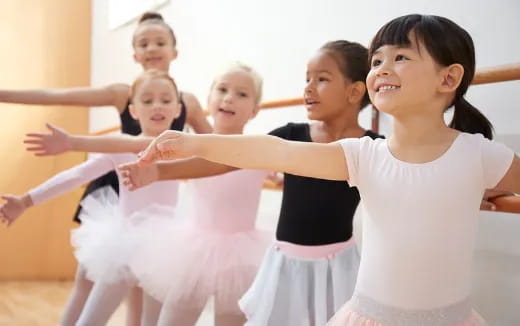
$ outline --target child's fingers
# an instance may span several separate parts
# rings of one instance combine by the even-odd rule
[[[47,156],[51,156],[54,154],[45,151],[41,151],[43,152],[34,153],[34,155],[40,157]]]
[[[40,146],[35,146],[31,147],[26,147],[26,150],[29,151],[44,151],[45,149],[44,147]]]
[[[43,138],[49,134],[37,133],[28,133],[24,135],[28,138]]]
[[[158,143],[157,145],[157,149],[162,152],[173,152],[177,149],[176,146],[177,142],[174,140],[168,139],[170,140],[165,140]]]
[[[55,132],[53,131],[58,131],[59,129],[59,128],[52,124],[48,122],[46,124],[47,129],[50,129],[48,130]]]
[[[138,161],[138,166],[145,166],[149,165],[154,161],[156,153],[152,153],[151,151],[145,150],[146,151],[142,152],[140,157]]]
[[[25,144],[35,144],[39,145],[43,143],[43,140],[41,139],[27,139],[22,142]]]
[[[496,208],[495,204],[489,201],[485,200],[484,199],[481,203],[481,210],[489,210],[493,211],[497,209]]]

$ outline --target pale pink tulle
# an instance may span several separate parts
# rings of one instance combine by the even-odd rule
[[[338,311],[335,315],[327,324],[327,326],[394,326],[392,325],[377,321],[369,317],[364,316],[360,314],[348,307],[346,304],[343,308]],[[486,326],[487,324],[479,314],[473,311],[470,317],[466,320],[462,322],[454,324],[448,326]]]
[[[180,221],[160,219],[151,219],[140,226],[140,232],[145,235],[141,242],[142,246],[138,249],[130,265],[132,272],[137,278],[139,285],[150,295],[169,306],[174,306],[187,301],[207,300],[209,296],[214,295],[224,309],[234,310],[238,309],[238,301],[252,283],[267,247],[271,243],[273,238],[270,233],[254,229],[246,231],[234,232],[222,232],[210,229],[205,229]]]

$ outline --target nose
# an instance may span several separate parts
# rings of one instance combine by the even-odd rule
[[[386,60],[382,62],[381,63],[380,65],[376,67],[376,76],[386,76],[390,75],[391,69],[391,65]]]
[[[224,96],[224,102],[229,103],[233,102],[233,100],[234,96],[233,96],[232,92],[228,91]]]
[[[154,43],[150,43],[146,48],[147,53],[148,52],[152,52],[156,50],[157,48],[157,47]]]
[[[309,79],[309,82],[308,80],[304,89],[304,93],[307,94],[312,94],[314,91],[315,86],[311,79]]]

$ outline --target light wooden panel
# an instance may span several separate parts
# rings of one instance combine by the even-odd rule
[[[2,0],[0,4],[3,27],[0,31],[0,43],[4,45],[0,55],[0,89],[87,86],[90,81],[90,46],[91,4],[89,0]],[[10,228],[0,227],[0,280],[40,279],[70,279],[74,276],[75,264],[69,242],[69,230],[73,225],[71,218],[83,190],[79,189],[74,192],[42,205],[31,209]],[[0,130],[1,134],[0,151],[1,158],[0,181],[0,193],[21,194],[60,171],[82,162],[85,158],[85,154],[69,154],[56,157],[36,158],[25,151],[22,141],[25,133],[43,130],[45,122],[49,121],[75,133],[86,133],[88,129],[88,109],[73,107],[44,107],[0,104]]]

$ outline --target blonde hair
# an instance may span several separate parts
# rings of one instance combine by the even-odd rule
[[[228,73],[236,71],[242,71],[248,73],[251,77],[253,81],[254,85],[254,89],[256,97],[256,104],[260,103],[262,96],[263,84],[263,80],[259,73],[250,66],[237,61],[230,64],[218,74],[216,78],[212,81],[211,88],[212,90],[215,84],[220,77]]]
[[[150,69],[145,71],[138,76],[135,80],[131,86],[130,91],[130,99],[133,99],[136,94],[137,90],[142,83],[147,80],[154,79],[163,79],[169,81],[174,87],[177,100],[179,100],[179,94],[176,82],[174,80],[167,72],[161,70],[155,69]]]

